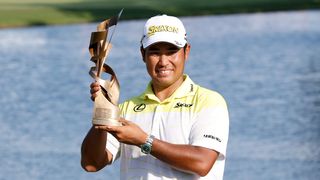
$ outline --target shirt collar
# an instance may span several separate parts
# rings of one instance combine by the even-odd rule
[[[184,74],[183,76],[184,80],[180,87],[168,98],[161,103],[168,102],[169,102],[174,99],[182,98],[187,96],[194,95],[196,90],[197,85],[190,79],[188,75]],[[140,95],[140,98],[145,99],[150,99],[155,101],[160,102],[160,101],[155,95],[152,89],[151,80],[143,94]]]

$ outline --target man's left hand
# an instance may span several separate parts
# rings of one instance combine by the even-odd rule
[[[145,143],[146,140],[148,135],[136,124],[122,118],[119,120],[122,124],[122,126],[95,126],[96,129],[103,130],[108,132],[114,136],[119,142],[127,144],[139,146]]]

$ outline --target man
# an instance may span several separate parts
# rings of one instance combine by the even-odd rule
[[[119,158],[121,162],[120,179],[150,179],[154,180],[173,179],[187,180],[192,179],[202,179],[219,180],[223,179],[227,143],[228,139],[229,121],[227,107],[223,97],[216,92],[197,86],[184,72],[184,67],[190,51],[190,45],[187,41],[185,28],[178,18],[165,15],[160,15],[151,18],[146,22],[141,43],[141,55],[152,81],[141,95],[126,101],[120,105],[122,126],[93,126],[88,133],[83,142],[81,163],[84,170],[92,172],[97,171],[110,164]],[[92,100],[96,97],[100,88],[98,83],[91,83]]]

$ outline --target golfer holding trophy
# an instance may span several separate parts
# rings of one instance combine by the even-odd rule
[[[227,105],[222,95],[215,91],[207,89],[193,82],[189,76],[184,73],[184,68],[189,56],[191,46],[187,39],[187,35],[184,25],[177,17],[166,15],[157,15],[148,19],[143,28],[140,50],[142,59],[146,66],[147,71],[151,79],[143,93],[127,100],[120,105],[121,113],[121,119],[119,115],[119,110],[116,106],[119,95],[119,86],[115,75],[111,68],[100,61],[108,52],[110,45],[100,41],[106,36],[102,34],[100,39],[100,31],[92,37],[92,47],[101,46],[97,49],[91,48],[92,59],[101,70],[93,68],[91,74],[99,83],[91,83],[91,98],[95,100],[95,105],[93,121],[93,125],[84,139],[81,148],[81,165],[87,172],[95,172],[113,164],[118,158],[120,162],[120,180],[127,180],[140,179],[147,180],[223,180],[229,129],[229,119]],[[111,76],[111,81],[101,80],[100,72],[108,72]],[[104,28],[113,24],[112,20],[100,25]]]

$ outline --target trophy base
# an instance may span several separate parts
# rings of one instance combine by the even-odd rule
[[[114,119],[106,119],[108,120],[104,119],[92,119],[92,124],[95,125],[110,126],[122,126],[122,125],[118,120]]]
[[[120,111],[119,107],[114,105],[107,100],[101,92],[102,91],[99,91],[97,97],[95,98],[94,105],[92,121],[93,126],[94,125],[103,125],[118,126],[122,126],[122,123],[119,122],[120,116]]]
[[[119,122],[120,116],[120,111],[118,107],[110,104],[108,108],[101,107],[97,107],[99,106],[97,102],[95,102],[95,105],[92,120],[92,124],[95,125],[103,125],[118,126],[122,126],[122,124],[123,123]],[[108,105],[108,101],[104,101],[107,103]]]

